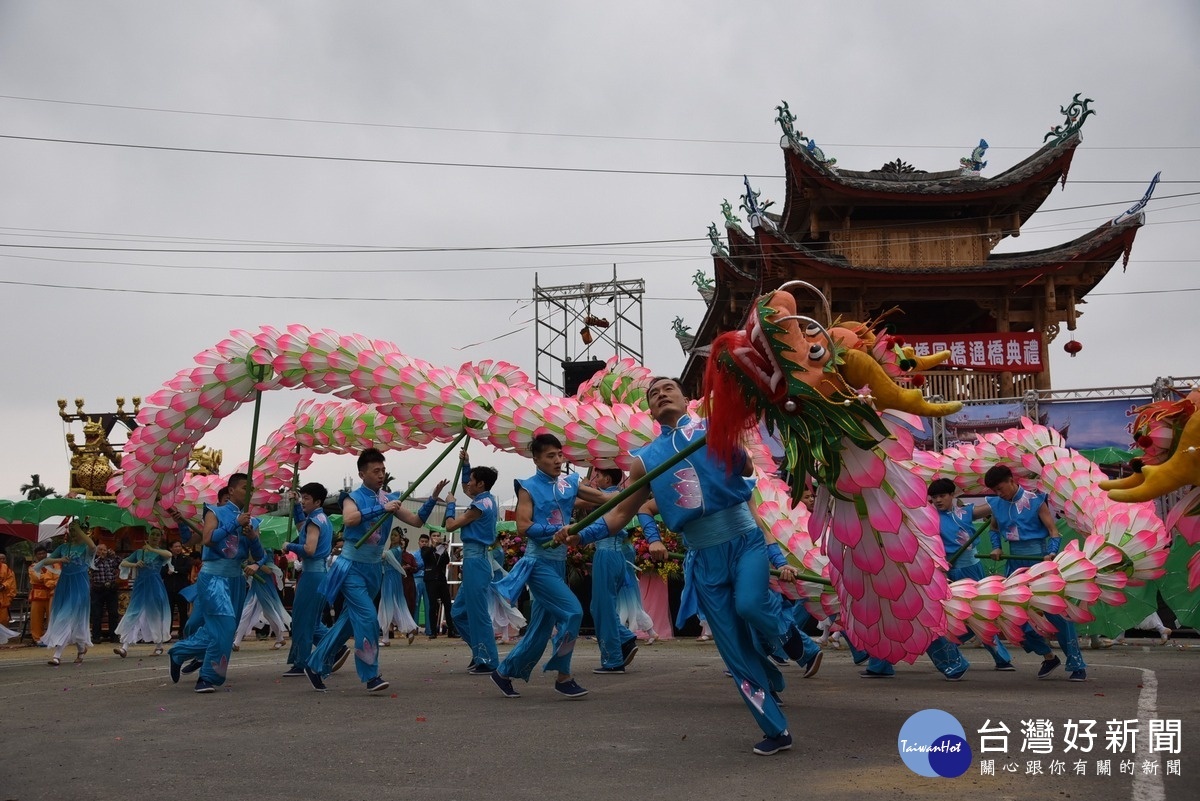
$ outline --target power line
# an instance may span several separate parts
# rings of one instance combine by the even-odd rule
[[[137,111],[170,114],[328,125],[475,134],[625,141],[640,141],[678,143],[749,145],[757,146],[778,146],[778,141],[610,135],[555,132],[521,131],[370,122],[358,121],[217,112],[65,100],[1,94],[0,98],[27,102]],[[825,146],[847,148],[964,149],[965,145],[928,145],[844,143],[830,142]],[[1199,146],[1148,146],[1112,146],[1088,147],[1093,150],[1196,150]],[[1029,150],[1019,146],[992,146],[990,150]]]
[[[495,246],[378,247],[374,246],[353,246],[349,248],[315,249],[211,249],[189,248],[148,248],[11,243],[0,242],[0,248],[11,248],[27,250],[70,250],[104,252],[252,255],[296,255],[402,253],[452,253],[544,251],[576,249],[688,244],[707,242],[705,237],[562,244]],[[1116,206],[1126,206],[1134,201],[1124,200],[1047,209],[1037,212],[1042,214]],[[978,233],[929,237],[920,241],[929,241],[977,237]],[[1200,191],[1162,196],[1160,200],[1200,196]],[[1170,224],[1196,221],[1195,220],[1151,221],[1148,225]],[[877,228],[891,228],[908,227],[911,223],[895,223],[872,227]],[[985,217],[957,218],[956,223]]]
[[[733,173],[574,167],[560,167],[537,165],[512,165],[508,164],[411,160],[252,151],[143,144],[0,134],[0,139],[153,151],[319,161],[415,166],[425,166],[565,173],[714,178],[749,178],[776,180],[784,178],[777,174]],[[1146,185],[1146,180],[1078,180],[1076,184],[1129,184]],[[1163,184],[1197,184],[1200,180],[1159,180]]]
[[[422,303],[458,303],[468,300],[473,303],[483,302],[504,303],[527,303],[530,299],[526,297],[438,297],[424,298],[402,297],[344,297],[238,293],[190,292],[171,290],[153,290],[132,288],[104,287],[70,284],[0,280],[0,285],[79,291],[121,293],[158,296],[195,297],[234,299],[318,301],[323,302]],[[1155,294],[1165,294],[1200,291],[1200,287],[1158,290],[1133,290],[1121,292],[1089,292],[1087,297],[1102,296],[1110,297],[1115,296]],[[645,299],[660,301],[704,301],[700,296],[678,297],[652,297]]]

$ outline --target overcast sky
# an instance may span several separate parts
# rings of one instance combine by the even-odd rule
[[[110,411],[115,396],[148,395],[232,329],[297,323],[385,339],[437,366],[491,358],[534,369],[533,287],[604,280],[645,278],[646,364],[657,373],[677,373],[684,360],[669,323],[677,314],[695,329],[705,309],[690,280],[698,268],[712,273],[705,230],[742,192],[741,174],[782,207],[783,166],[774,106],[787,99],[801,129],[847,169],[872,169],[898,157],[929,171],[954,168],[982,136],[992,144],[984,176],[995,175],[1034,152],[1076,91],[1095,100],[1066,184],[1003,250],[1033,250],[1071,240],[1132,204],[1158,169],[1164,174],[1125,273],[1118,265],[1088,298],[1076,335],[1085,348],[1074,360],[1061,351],[1065,334],[1051,346],[1055,388],[1148,384],[1158,375],[1198,375],[1196,242],[1200,235],[1199,6],[1193,2],[865,3],[568,2],[372,3],[56,3],[0,1],[0,135],[146,146],[139,149],[0,137],[0,278],[3,282],[0,497],[13,497],[32,472],[65,491],[69,466],[55,399],[84,396],[91,411]],[[251,412],[243,408],[204,441],[225,451],[227,469],[247,457]],[[262,436],[282,423],[306,394],[292,391],[264,398]],[[335,487],[354,472],[350,459],[322,456],[305,477]],[[406,253],[220,254],[233,249],[345,250],[363,246],[440,249]],[[477,449],[475,461],[500,467],[502,499],[529,463]],[[393,455],[388,466],[402,478],[422,471],[430,454]],[[161,147],[303,155],[321,159],[168,151]],[[278,299],[282,295],[365,300]]]

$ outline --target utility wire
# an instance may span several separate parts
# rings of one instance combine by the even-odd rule
[[[0,98],[26,102],[136,111],[170,114],[328,125],[442,132],[538,137],[591,139],[600,140],[768,146],[778,146],[778,140],[766,141],[699,138],[632,136],[469,128],[370,122],[359,121],[218,112],[65,100],[2,94]],[[830,142],[826,146],[844,148],[964,149],[965,145],[926,145],[843,143]],[[1168,146],[1114,146],[1088,147],[1092,150],[1196,150],[1199,146]],[[1019,146],[991,146],[989,150],[1029,150]]]
[[[210,154],[298,160],[396,165],[448,167],[541,172],[714,178],[750,178],[776,180],[784,178],[780,174],[736,173],[574,167],[561,167],[538,165],[513,165],[509,164],[393,159],[223,149],[139,144],[133,143],[0,134],[0,139],[127,149],[200,154]],[[1146,185],[1146,180],[1078,180],[1073,183],[1120,184]],[[1160,180],[1160,183],[1197,184],[1200,180]]]

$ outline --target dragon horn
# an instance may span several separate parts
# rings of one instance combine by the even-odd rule
[[[824,310],[828,325],[832,325],[832,318],[830,302],[824,294],[812,284],[801,280],[793,280],[785,283],[778,288],[778,291],[790,291],[791,287],[798,286],[808,289],[820,299]]]

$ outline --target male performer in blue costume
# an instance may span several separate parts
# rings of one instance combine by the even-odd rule
[[[992,516],[991,507],[984,502],[968,506],[960,506],[955,503],[956,486],[950,479],[940,478],[931,482],[928,488],[929,498],[939,516],[940,532],[947,560],[964,546],[969,545],[950,567],[947,574],[948,581],[953,582],[963,579],[982,580],[985,575],[974,546],[975,528],[973,521]],[[993,644],[984,643],[985,648],[993,658],[996,671],[1011,672],[1015,670],[1009,652],[1000,640],[996,639]],[[974,636],[974,632],[969,629],[961,639],[964,644]]]
[[[778,642],[791,659],[804,659],[802,642],[782,616],[779,595],[770,591],[766,542],[747,505],[752,490],[744,478],[753,471],[746,453],[740,452],[729,470],[703,448],[651,481],[651,486],[634,493],[611,512],[581,532],[578,540],[583,543],[622,529],[648,500],[651,487],[665,525],[682,535],[693,559],[687,580],[695,586],[698,603],[712,629],[715,642],[737,688],[765,737],[752,748],[755,754],[768,755],[792,748],[793,739],[774,695],[785,687],[782,674],[755,642],[758,637],[770,638],[771,648]],[[634,453],[635,460],[628,476],[631,483],[658,467],[707,431],[707,420],[687,416],[687,401],[677,380],[656,376],[648,386],[646,398],[650,412],[662,428],[659,438]],[[650,544],[651,556],[663,558],[665,547],[659,542]],[[557,542],[573,541],[567,528],[554,535]],[[794,571],[787,566],[785,579],[795,579]]]
[[[171,679],[177,684],[182,673],[200,672],[194,690],[198,693],[212,693],[225,682],[229,660],[247,589],[242,563],[249,557],[257,562],[265,556],[258,536],[257,520],[241,509],[248,507],[248,475],[235,472],[228,481],[228,502],[220,506],[205,505],[202,534],[202,565],[196,584],[196,594],[187,636],[169,650]],[[172,510],[171,514],[179,521],[178,513]]]
[[[608,536],[595,541],[595,551],[592,563],[592,590],[590,608],[600,652],[601,665],[592,671],[596,674],[623,674],[637,651],[637,636],[621,623],[617,608],[618,595],[628,578],[624,545],[627,540],[627,531],[623,529]],[[597,469],[593,478],[593,486],[609,497],[618,491],[624,476],[620,469]]]
[[[291,678],[305,676],[304,668],[307,664],[313,648],[327,634],[328,628],[320,619],[325,600],[318,590],[327,572],[327,559],[332,550],[333,533],[332,524],[322,508],[328,493],[322,484],[313,482],[301,487],[296,512],[299,534],[298,541],[286,543],[283,548],[301,559],[301,573],[296,584],[292,609],[292,643],[287,662],[292,666],[282,676]]]
[[[513,604],[527,583],[533,598],[528,628],[520,642],[491,674],[492,680],[507,698],[521,697],[511,681],[518,678],[528,682],[533,668],[544,652],[553,632],[552,655],[542,670],[556,671],[555,692],[575,700],[588,694],[571,676],[571,660],[582,617],[582,607],[565,582],[566,549],[552,542],[556,532],[569,523],[577,496],[591,503],[602,503],[605,497],[597,489],[581,484],[579,474],[562,474],[563,457],[561,442],[550,433],[534,436],[530,449],[537,471],[534,476],[514,482],[517,493],[517,531],[526,541],[525,553],[506,577],[496,584],[497,591]]]
[[[327,689],[322,679],[338,668],[346,638],[353,634],[355,663],[359,679],[366,684],[367,692],[378,692],[388,688],[390,684],[379,675],[378,658],[379,627],[374,599],[378,594],[382,580],[382,555],[389,538],[389,521],[379,525],[360,547],[357,543],[383,515],[390,515],[410,525],[422,527],[438,500],[438,495],[447,482],[439,482],[433,494],[416,514],[404,508],[399,500],[388,500],[382,489],[386,476],[384,455],[374,447],[361,452],[356,463],[363,483],[343,500],[344,537],[342,551],[325,577],[322,592],[331,604],[339,594],[345,599],[342,612],[310,655],[304,672],[315,690],[323,692]]]
[[[1002,556],[1001,537],[1009,542],[1009,554],[1004,575],[1009,576],[1020,568],[1031,567],[1040,561],[1053,559],[1058,554],[1061,542],[1045,495],[1026,491],[1019,485],[1007,465],[995,465],[985,473],[984,484],[997,494],[986,499],[993,512],[991,526],[992,558],[997,559]],[[1067,658],[1066,670],[1070,671],[1069,681],[1086,682],[1086,665],[1082,657],[1074,624],[1058,614],[1046,614],[1045,618],[1056,629],[1058,642]],[[1041,655],[1044,663],[1039,667],[1038,678],[1043,680],[1062,664],[1043,636],[1027,623],[1023,627],[1025,638],[1021,645],[1026,651]]]
[[[463,492],[472,502],[460,516],[453,493],[446,498],[446,532],[460,531],[462,543],[461,583],[450,610],[454,628],[471,649],[471,662],[468,672],[473,675],[490,675],[499,663],[489,606],[489,591],[492,575],[492,565],[487,552],[495,541],[498,518],[498,503],[490,491],[498,477],[497,471],[490,467],[471,467],[465,447],[460,454]]]

